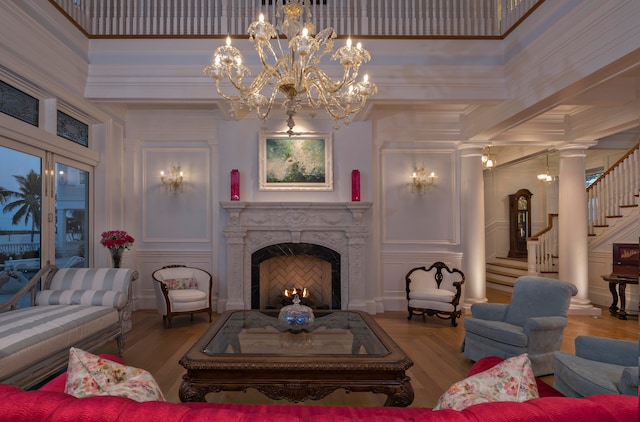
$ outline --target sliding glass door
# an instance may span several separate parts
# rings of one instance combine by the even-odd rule
[[[40,268],[41,255],[42,169],[43,157],[4,147],[0,147],[0,159],[2,163],[0,174],[0,293],[4,293],[8,287],[13,288],[18,286],[6,286],[14,281],[23,281],[24,275]]]
[[[92,173],[91,167],[37,148],[13,142],[0,138],[0,304],[16,292],[47,262],[55,263],[59,267],[88,267],[90,248],[90,181]]]
[[[88,267],[89,245],[89,238],[88,234],[89,226],[89,181],[90,171],[67,163],[55,162],[55,262],[57,266],[62,268],[71,267]]]

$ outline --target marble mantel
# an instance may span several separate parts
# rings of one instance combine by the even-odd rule
[[[370,261],[366,244],[370,231],[370,219],[365,217],[372,204],[367,202],[257,202],[230,201],[219,203],[228,215],[228,220],[223,232],[226,239],[227,267],[227,289],[226,310],[239,309],[249,309],[251,305],[251,255],[256,251],[267,246],[283,243],[308,243],[321,245],[334,250],[341,255],[341,307],[345,309],[368,311],[365,294],[365,263]]]

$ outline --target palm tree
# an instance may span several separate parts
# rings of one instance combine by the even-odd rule
[[[3,204],[11,197],[13,192],[1,186],[0,187],[0,204]]]
[[[0,187],[0,203],[5,204],[3,208],[4,213],[15,211],[12,220],[12,225],[18,225],[23,218],[26,225],[31,224],[31,243],[34,239],[36,230],[40,228],[41,216],[41,175],[32,170],[25,176],[13,176],[16,180],[19,186],[19,191],[13,191]],[[12,198],[17,198],[12,202],[7,202]]]

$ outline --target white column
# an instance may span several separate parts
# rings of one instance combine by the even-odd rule
[[[558,243],[559,255],[559,279],[573,283],[578,288],[578,294],[571,300],[570,314],[600,315],[600,309],[594,307],[588,298],[588,242],[587,219],[587,199],[585,183],[585,151],[588,146],[571,144],[560,149],[559,164]]]
[[[486,268],[485,235],[484,190],[483,171],[481,159],[482,153],[482,146],[470,145],[462,145],[461,150],[460,176],[461,180],[461,204],[460,208],[461,228],[461,244],[463,253],[462,270],[465,274],[464,297],[463,307],[467,312],[473,303],[487,302],[486,293]]]

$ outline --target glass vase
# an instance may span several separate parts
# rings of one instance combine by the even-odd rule
[[[124,249],[120,248],[113,248],[115,249],[110,249],[110,253],[114,269],[115,268],[120,268],[123,255]]]

